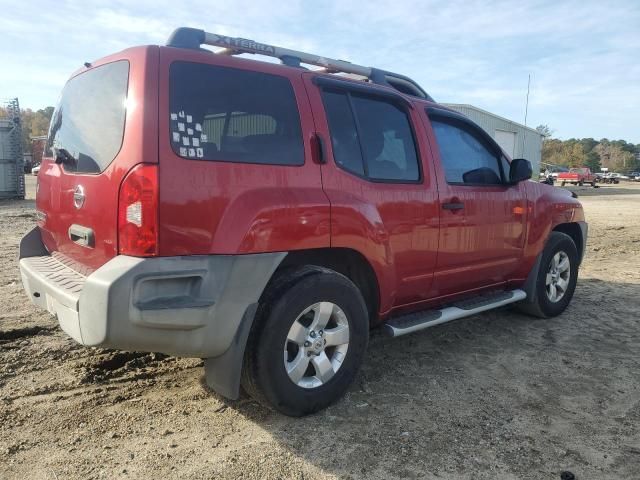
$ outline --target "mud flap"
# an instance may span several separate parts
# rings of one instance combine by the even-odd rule
[[[231,345],[223,354],[217,357],[205,359],[205,378],[207,386],[228,399],[235,400],[239,398],[241,377],[244,355],[248,337],[250,332],[258,305],[256,302],[247,307],[239,325]]]

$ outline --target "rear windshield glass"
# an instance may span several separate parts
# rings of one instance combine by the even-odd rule
[[[188,62],[174,62],[170,71],[170,130],[172,148],[179,156],[191,159],[282,165],[303,165],[304,157],[300,121],[294,93],[289,80],[283,77],[256,72]]]
[[[64,170],[85,173],[98,173],[104,170],[113,160],[121,148],[125,122],[129,67],[128,61],[119,61],[94,68],[71,79],[64,88],[58,105],[52,117],[47,145],[46,154],[57,158],[63,163]]]

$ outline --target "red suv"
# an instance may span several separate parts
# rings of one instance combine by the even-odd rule
[[[247,392],[289,416],[315,412],[339,398],[351,384],[364,358],[370,328],[380,325],[393,337],[511,303],[532,314],[548,318],[562,313],[572,298],[588,231],[581,205],[570,192],[530,181],[531,166],[525,159],[510,160],[491,137],[469,119],[434,102],[414,81],[402,75],[263,44],[185,28],[176,30],[166,46],[138,46],[86,65],[67,82],[51,123],[47,150],[38,179],[37,205],[38,225],[20,244],[20,267],[24,286],[33,303],[56,315],[63,330],[84,345],[204,358],[207,383],[224,396],[237,399],[241,384]],[[240,53],[255,53],[280,58],[281,65],[236,57]],[[200,48],[204,43],[224,48],[216,53]],[[321,66],[311,71],[300,64]]]

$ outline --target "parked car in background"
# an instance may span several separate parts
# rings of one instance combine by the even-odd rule
[[[31,172],[32,175],[37,176],[40,170],[41,166],[39,165],[32,167]]]
[[[561,184],[561,186],[565,186],[567,183],[581,186],[585,184],[591,184],[594,188],[597,182],[597,178],[595,174],[592,173],[589,167],[580,167],[578,168],[572,168],[567,172],[562,172],[558,174],[557,179]]]
[[[618,173],[612,172],[608,172],[604,173],[602,182],[606,184],[619,184],[620,181],[624,179],[628,179],[628,177],[626,177]]]
[[[632,181],[640,181],[640,172],[632,172],[629,176]]]
[[[57,316],[62,329],[83,345],[204,358],[206,383],[225,397],[238,398],[241,384],[252,397],[290,416],[314,413],[340,398],[353,382],[364,359],[371,327],[381,326],[392,338],[510,304],[533,316],[548,318],[561,314],[572,300],[588,234],[582,206],[572,192],[531,181],[531,164],[525,159],[510,159],[489,134],[465,116],[435,102],[421,87],[403,75],[255,42],[187,28],[176,30],[166,46],[137,46],[87,64],[67,82],[52,120],[54,125],[37,182],[38,225],[20,243],[20,271],[26,293],[33,303]],[[234,56],[245,51],[280,58],[282,65]],[[365,83],[328,72],[358,73],[369,78]],[[227,48],[226,55],[201,49],[202,43]],[[300,68],[300,62],[325,67],[324,72]]]

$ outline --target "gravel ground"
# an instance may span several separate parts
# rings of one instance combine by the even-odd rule
[[[80,347],[64,335],[53,318],[31,306],[21,288],[16,258],[19,238],[34,225],[33,177],[28,178],[30,200],[0,201],[0,479],[150,478],[179,479],[349,478],[559,479],[561,471],[572,471],[578,479],[640,479],[640,233],[640,184],[598,188],[578,187],[590,225],[590,237],[574,300],[565,314],[552,320],[535,320],[507,309],[488,313],[393,340],[373,332],[364,370],[345,398],[324,412],[302,419],[287,418],[263,408],[247,397],[229,403],[203,386],[201,361],[138,353],[119,352]]]

